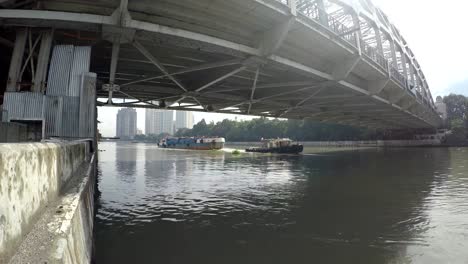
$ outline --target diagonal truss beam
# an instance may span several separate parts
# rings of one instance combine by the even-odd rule
[[[228,60],[219,62],[209,63],[199,65],[192,67],[186,68],[182,70],[165,75],[166,74],[151,77],[133,80],[123,84],[121,84],[121,87],[130,85],[142,82],[151,81],[151,80],[163,78],[169,76],[173,76],[188,73],[199,71],[228,66],[240,64],[243,61],[240,59],[235,59],[231,60]]]
[[[188,91],[182,83],[175,77],[169,73],[166,69],[149,51],[141,44],[136,40],[133,42],[133,46],[138,50],[152,63],[164,74],[164,77],[168,77],[170,79],[181,89],[185,92],[187,92]]]
[[[318,88],[322,88],[323,86],[327,86],[334,82],[330,81],[326,81],[322,83],[314,86],[312,86],[306,87],[294,90],[278,93],[264,97],[259,98],[246,101],[238,103],[238,104],[231,106],[230,107],[234,107],[246,104],[251,104],[263,102],[267,101],[269,99],[281,96],[299,92],[303,91],[316,89]],[[269,103],[273,103],[272,101],[268,101]],[[226,108],[230,108],[228,107],[226,107]]]
[[[114,42],[112,46],[112,53],[110,69],[109,78],[109,83],[110,85],[108,95],[108,104],[112,104],[113,91],[113,87],[115,80],[116,73],[119,55],[120,49],[120,42]]]
[[[255,91],[257,86],[258,79],[260,71],[260,68],[257,68],[255,75],[254,80],[252,87],[250,98],[249,106],[247,112],[247,114],[251,114],[250,113],[252,106],[252,102],[254,98]]]
[[[248,68],[246,67],[248,66],[242,66],[238,68],[216,79],[210,82],[195,90],[197,92],[199,92],[208,88],[215,84],[220,82]]]
[[[297,108],[298,107],[299,107],[306,103],[306,102],[314,97],[320,93],[325,87],[323,85],[322,87],[318,89],[318,90],[314,92],[309,96],[302,100],[294,106],[289,108],[283,112],[283,113],[279,115],[279,117],[283,117],[284,115]]]
[[[306,86],[315,85],[319,83],[318,81],[296,81],[292,82],[274,83],[259,85],[256,86],[256,90],[264,89],[285,88],[290,88],[300,86]],[[209,91],[208,91],[204,93],[221,92],[228,92],[246,90],[251,90],[251,87],[238,87],[240,88],[221,89],[223,90]]]

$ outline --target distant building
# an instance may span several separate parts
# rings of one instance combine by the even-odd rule
[[[148,135],[152,134],[157,135],[163,133],[174,134],[174,110],[164,110],[150,109],[146,109],[145,116],[146,114],[145,121],[145,134]]]
[[[194,121],[194,117],[192,112],[186,111],[176,111],[175,131],[185,128],[190,129],[193,127]]]
[[[124,108],[119,110],[117,114],[116,127],[116,136],[122,139],[133,139],[137,133],[137,113],[135,109],[131,108]]]
[[[442,97],[440,96],[439,95],[436,99],[436,103],[435,103],[437,111],[441,117],[445,120],[446,120],[448,116],[447,113],[447,106],[443,101]]]
[[[142,135],[143,133],[144,132],[140,129],[137,129],[137,135]]]

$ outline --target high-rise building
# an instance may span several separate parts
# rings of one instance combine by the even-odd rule
[[[175,128],[176,132],[178,129],[186,128],[190,129],[193,127],[194,121],[194,117],[192,112],[186,111],[176,111],[176,117]]]
[[[145,116],[146,114],[145,121],[145,134],[148,135],[152,134],[157,135],[163,133],[174,134],[174,112],[175,111],[171,110],[146,109]]]
[[[135,109],[131,108],[124,108],[119,110],[117,114],[116,127],[116,136],[122,139],[133,139],[137,132],[137,113]]]

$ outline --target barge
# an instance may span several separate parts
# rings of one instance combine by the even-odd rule
[[[201,150],[218,150],[224,148],[225,139],[221,137],[178,137],[176,138],[166,138],[161,141],[157,146],[164,148],[184,149]]]
[[[287,138],[282,138],[284,139],[269,139],[263,140],[262,138],[262,147],[256,147],[248,148],[244,151],[248,152],[271,153],[294,154],[298,154],[302,152],[303,150],[303,145],[297,143],[293,143],[293,141]]]

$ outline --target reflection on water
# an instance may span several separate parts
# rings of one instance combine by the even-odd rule
[[[412,263],[468,263],[468,252],[465,245],[468,240],[468,149],[400,149],[352,151],[294,156],[250,155],[234,156],[226,152],[206,152],[174,150],[161,150],[152,145],[113,143],[101,143],[99,187],[101,194],[98,200],[98,213],[96,219],[96,263]]]

